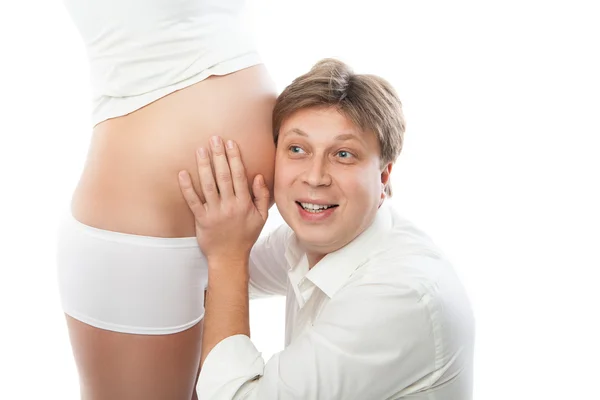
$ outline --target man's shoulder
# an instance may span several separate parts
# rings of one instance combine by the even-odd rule
[[[430,248],[426,247],[408,250],[404,249],[400,250],[389,243],[385,243],[356,270],[356,279],[367,280],[371,283],[384,283],[388,285],[399,285],[405,287],[412,287],[421,294],[424,288],[431,286],[440,281],[445,274],[443,270],[451,270],[452,266],[441,254]]]
[[[368,291],[374,295],[387,297],[399,306],[414,307],[423,311],[431,317],[431,323],[438,328],[442,325],[471,329],[472,321],[472,313],[470,301],[466,291],[452,265],[444,256],[430,249],[423,249],[417,252],[409,252],[399,253],[384,245],[380,254],[376,257],[371,258],[357,270],[348,283],[348,287],[367,287],[376,288],[376,292]],[[454,317],[461,315],[459,319]]]
[[[415,224],[392,209],[390,214],[391,222],[391,227],[376,245],[372,248],[364,263],[357,269],[355,279],[366,280],[376,283],[380,282],[391,288],[395,287],[412,290],[417,297],[421,297],[428,293],[437,292],[434,288],[442,286],[451,286],[457,284],[457,279],[453,267],[439,246],[422,230]]]
[[[409,258],[412,260],[417,259],[433,259],[441,262],[445,262],[445,257],[442,251],[431,237],[410,220],[403,216],[391,206],[389,206],[390,227],[380,239],[369,256],[369,261],[377,263],[390,263],[394,264],[403,263]]]

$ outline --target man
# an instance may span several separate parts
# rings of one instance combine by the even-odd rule
[[[386,399],[471,400],[474,326],[470,303],[452,268],[429,238],[395,212],[384,200],[391,195],[390,174],[402,147],[404,124],[400,101],[392,87],[380,77],[354,74],[347,65],[335,60],[323,60],[287,87],[279,97],[274,111],[274,133],[277,146],[275,170],[274,200],[286,224],[259,241],[252,249],[266,220],[270,197],[261,176],[254,178],[251,195],[237,144],[215,137],[209,149],[199,149],[198,170],[206,203],[201,203],[185,171],[180,172],[180,186],[196,218],[198,242],[208,261],[209,271],[200,378],[197,388],[201,399]],[[285,349],[265,363],[249,338],[248,294],[279,294],[287,296]]]

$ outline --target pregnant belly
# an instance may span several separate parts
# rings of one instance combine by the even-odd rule
[[[161,237],[183,237],[195,235],[193,218],[179,190],[177,175],[181,169],[188,170],[192,175],[195,187],[199,187],[196,169],[195,150],[200,146],[207,146],[210,136],[219,135],[226,139],[233,139],[239,144],[250,182],[258,172],[264,176],[272,193],[272,186],[275,151],[272,132],[271,116],[276,96],[274,87],[263,66],[256,66],[221,77],[213,77],[167,96],[131,114],[103,122],[94,129],[86,164],[72,201],[73,216],[82,223],[102,229],[134,234]]]

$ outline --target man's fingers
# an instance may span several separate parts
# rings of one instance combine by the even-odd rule
[[[211,144],[212,157],[217,186],[222,199],[231,199],[234,195],[234,190],[232,184],[232,177],[229,164],[228,162],[224,144],[222,140],[219,136],[214,136],[210,138]]]
[[[262,175],[257,175],[254,179],[252,188],[254,197],[254,203],[256,207],[266,222],[266,218],[267,220],[270,198],[270,194]]]
[[[231,175],[233,182],[233,189],[237,198],[242,201],[246,201],[251,199],[247,176],[246,172],[237,143],[231,140],[228,140],[226,145],[229,164]]]
[[[220,200],[215,181],[213,177],[212,169],[207,149],[201,146],[196,153],[197,166],[200,183],[200,187],[203,195],[209,208],[215,206],[217,206]]]
[[[190,174],[186,171],[180,171],[178,176],[180,188],[185,199],[190,209],[193,213],[196,218],[200,218],[204,215],[205,211],[204,205],[202,203],[192,184]]]

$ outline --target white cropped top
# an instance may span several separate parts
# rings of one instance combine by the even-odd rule
[[[130,113],[168,94],[198,82],[212,75],[227,74],[260,63],[254,42],[244,19],[244,0],[63,0],[85,43],[90,66],[93,102],[92,114],[93,126],[107,119]]]

